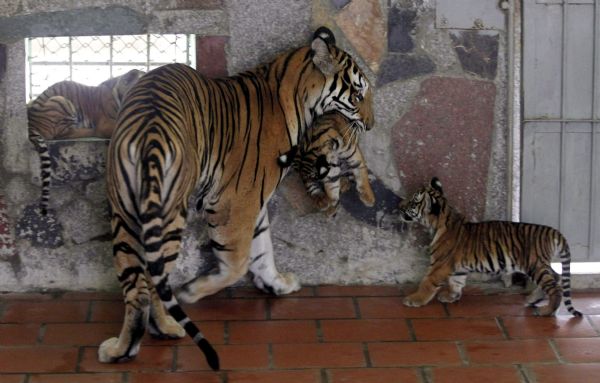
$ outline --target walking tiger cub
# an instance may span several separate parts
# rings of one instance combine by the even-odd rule
[[[373,206],[375,199],[368,177],[368,170],[361,151],[358,145],[358,131],[349,120],[339,113],[329,113],[320,117],[314,122],[307,139],[300,149],[300,154],[294,162],[294,167],[298,169],[308,193],[320,209],[325,211],[328,216],[333,216],[337,211],[339,204],[340,193],[347,189],[346,177],[353,176],[360,199],[367,206]]]
[[[75,139],[92,137],[103,138],[110,138],[116,126],[117,114],[124,96],[129,89],[133,86],[144,73],[134,69],[121,76],[113,78],[103,82],[98,86],[89,86],[70,81],[63,81],[52,85],[28,104],[27,109],[29,133],[29,139],[40,155],[42,192],[40,203],[41,214],[46,215],[49,201],[50,176],[51,163],[46,140],[69,139]]]
[[[450,206],[443,193],[442,184],[437,178],[433,178],[430,184],[416,192],[400,205],[401,218],[407,222],[415,221],[432,230],[434,237],[429,246],[431,261],[427,274],[422,280],[417,291],[404,299],[404,305],[418,307],[426,304],[436,295],[441,302],[454,302],[460,299],[462,289],[465,285],[468,272],[501,273],[521,272],[527,274],[538,286],[528,298],[528,302],[533,305],[548,295],[549,303],[539,309],[539,315],[546,316],[553,315],[560,305],[563,296],[566,309],[574,316],[582,316],[571,304],[570,271],[570,251],[566,239],[558,230],[542,225],[501,221],[492,221],[476,223],[467,221],[465,217]],[[562,265],[562,277],[556,274],[551,267],[551,260],[554,255],[559,255]],[[557,282],[562,279],[562,286]]]
[[[187,333],[203,352],[210,367],[219,369],[219,356],[179,305],[178,300],[193,302],[233,284],[251,270],[257,288],[279,295],[297,291],[301,287],[296,276],[276,270],[270,233],[267,203],[293,162],[294,154],[306,138],[313,120],[327,112],[338,111],[352,123],[352,128],[365,132],[373,126],[372,91],[369,82],[350,55],[335,46],[334,35],[323,26],[315,32],[311,44],[280,55],[270,63],[229,78],[208,79],[192,68],[181,64],[171,64],[160,67],[144,75],[126,96],[107,154],[107,191],[111,207],[114,263],[124,296],[125,314],[120,335],[103,341],[97,354],[101,362],[123,361],[137,356],[146,327],[156,336],[181,338]],[[197,196],[196,208],[204,214],[214,255],[219,260],[217,273],[195,277],[184,285],[176,298],[167,280],[179,254],[191,194]]]

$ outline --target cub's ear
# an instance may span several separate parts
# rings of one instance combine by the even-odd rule
[[[277,158],[277,162],[280,167],[285,168],[291,166],[296,156],[297,152],[297,146],[293,146],[289,151],[281,155]]]
[[[335,71],[335,65],[333,57],[329,49],[329,45],[335,45],[335,39],[331,31],[325,27],[321,27],[315,32],[311,46],[312,60],[316,67],[324,74],[328,76],[332,75]]]
[[[313,35],[313,39],[318,38],[320,38],[326,42],[326,44],[331,45],[335,45],[336,41],[335,42],[335,37],[332,31],[328,28],[324,26],[321,26],[315,31]]]
[[[436,190],[443,194],[442,184],[440,180],[436,177],[433,177],[431,181],[431,187]]]
[[[439,216],[441,211],[441,207],[437,200],[438,199],[432,198],[431,201],[431,214],[436,215],[434,216]]]
[[[318,179],[322,179],[326,177],[329,172],[330,168],[330,166],[325,156],[321,155],[316,158],[315,166],[317,170],[317,177]]]

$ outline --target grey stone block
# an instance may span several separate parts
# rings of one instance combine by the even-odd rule
[[[403,80],[422,75],[432,73],[435,71],[435,64],[428,56],[419,54],[389,54],[384,60],[381,65],[379,74],[377,80],[377,86],[382,86],[388,83],[399,80]]]
[[[62,226],[58,220],[54,212],[51,208],[46,216],[41,215],[37,204],[26,206],[16,225],[16,237],[30,240],[33,246],[51,248],[58,248],[64,244],[62,233]]]
[[[311,24],[311,1],[307,0],[289,1],[255,0],[227,0],[226,4],[229,15],[230,40],[229,49],[229,73],[233,74],[253,68],[262,63],[268,62],[284,51],[297,47],[309,44],[312,33]]]
[[[414,47],[413,36],[417,14],[416,10],[394,7],[389,9],[388,22],[388,50],[391,52],[398,52],[407,53],[412,51]]]
[[[464,71],[471,73],[483,78],[493,80],[496,76],[498,60],[499,37],[498,32],[476,31],[454,31],[450,33],[453,42],[454,48],[458,56]]]

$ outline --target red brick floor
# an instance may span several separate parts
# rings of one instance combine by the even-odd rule
[[[524,295],[465,295],[460,303],[444,305],[436,302],[418,310],[401,305],[401,292],[396,287],[336,286],[307,287],[290,297],[272,298],[249,288],[231,289],[187,307],[187,311],[220,353],[222,371],[215,373],[210,371],[201,353],[189,339],[173,340],[157,340],[146,337],[140,353],[134,361],[120,364],[100,364],[96,359],[98,343],[107,338],[118,334],[123,308],[119,295],[102,293],[29,294],[0,294],[0,383],[187,383],[196,382],[219,383],[403,383],[481,382],[492,383],[600,382],[600,294],[592,292],[574,293],[574,305],[587,315],[580,319],[570,317],[562,310],[556,318],[536,318],[531,310],[523,307]]]

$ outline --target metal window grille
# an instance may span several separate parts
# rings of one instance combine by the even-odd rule
[[[132,69],[147,71],[169,63],[178,62],[195,66],[195,40],[194,35],[171,34],[166,35],[147,34],[141,35],[79,36],[26,38],[27,66],[27,101],[33,99],[51,85],[60,81],[69,80],[94,86],[110,78],[121,75]]]

